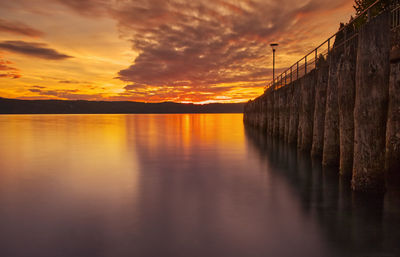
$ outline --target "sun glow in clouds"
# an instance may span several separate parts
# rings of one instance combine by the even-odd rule
[[[270,41],[277,41],[281,44],[277,52],[277,73],[287,67],[336,30],[340,21],[346,21],[352,12],[352,0],[331,1],[327,0],[312,0],[305,2],[290,0],[277,1],[253,0],[236,1],[232,0],[195,0],[189,1],[137,0],[133,1],[91,0],[84,1],[74,0],[0,1],[0,82],[0,97],[27,99],[74,99],[97,100],[124,100],[154,102],[166,101],[204,103],[219,102],[243,102],[260,94],[272,75],[272,60],[269,45]]]

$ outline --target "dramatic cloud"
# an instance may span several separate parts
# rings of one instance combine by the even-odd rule
[[[19,78],[21,77],[20,72],[17,68],[11,66],[13,63],[9,61],[4,59],[0,56],[0,78],[12,78],[14,79]]]
[[[58,83],[65,84],[80,84],[84,83],[85,84],[90,83],[85,81],[69,80],[59,80]]]
[[[42,32],[31,27],[23,23],[19,22],[17,22],[7,21],[3,19],[0,19],[0,32],[12,33],[13,34],[22,35],[32,37],[39,37],[43,35],[43,32]]]
[[[174,0],[167,1],[159,0],[111,1],[93,0],[89,1],[67,0],[58,0],[80,13],[102,15],[106,13],[117,21],[122,35],[131,39],[132,46],[139,54],[132,65],[118,73],[118,78],[132,84],[124,88],[127,95],[138,96],[145,95],[150,98],[166,94],[170,95],[173,90],[178,94],[189,94],[187,88],[190,88],[190,93],[201,95],[207,87],[212,94],[215,88],[224,88],[220,85],[227,84],[226,89],[218,92],[230,92],[232,83],[243,83],[238,86],[254,85],[260,86],[262,82],[266,83],[272,76],[269,42],[279,41],[287,51],[293,54],[304,54],[312,45],[298,43],[310,37],[309,26],[303,26],[307,20],[329,13],[349,2],[349,0],[332,1],[328,0],[315,0],[305,1],[283,0],[278,1],[252,0],[241,1],[227,0],[194,0],[190,1]]]
[[[11,17],[17,17],[26,24],[43,29],[53,45],[73,49],[77,58],[75,64],[66,66],[62,63],[56,63],[42,81],[46,88],[30,88],[30,96],[70,99],[92,99],[98,97],[109,100],[164,101],[189,101],[198,102],[221,101],[233,102],[245,101],[260,94],[265,86],[272,78],[272,52],[269,44],[275,41],[279,42],[276,75],[284,70],[324,40],[340,21],[349,14],[354,0],[309,0],[305,1],[291,0],[87,0],[14,0],[12,1],[0,1],[0,13],[16,13],[22,10],[26,14],[4,16],[0,22],[0,31],[28,36],[36,34],[28,32],[28,26],[7,21]],[[52,49],[48,44],[19,41],[0,41],[0,49],[29,56],[23,68],[27,78],[35,78],[37,73],[35,69],[30,75],[26,63],[32,62],[31,56],[52,60],[61,60],[71,57]],[[86,84],[84,91],[70,91]],[[60,77],[60,71],[65,71],[65,77]],[[54,20],[54,26],[41,26],[45,23],[51,25]],[[38,22],[29,22],[33,16]],[[131,44],[131,50],[127,49],[127,42]],[[95,84],[95,88],[89,88],[89,84]],[[10,31],[12,26],[20,29]]]
[[[35,93],[43,97],[44,97],[69,100],[99,100],[103,98],[101,94],[87,94],[83,93],[78,89],[63,89],[55,90],[40,86],[33,86],[27,90],[31,92]]]
[[[43,43],[28,42],[20,41],[4,41],[0,43],[0,49],[7,50],[7,51],[21,54],[34,57],[51,60],[61,60],[71,58],[71,56],[65,55],[60,53],[53,49],[47,47],[47,45]]]
[[[38,93],[42,92],[41,91],[40,89],[32,88],[28,90],[31,92]]]
[[[11,78],[16,79],[21,77],[21,75],[13,73],[9,72],[11,73],[7,73],[3,74],[5,73],[0,73],[0,78]]]
[[[135,84],[131,84],[124,87],[125,91],[114,97],[110,97],[110,100],[130,100],[152,102],[168,101],[181,102],[231,102],[232,100],[241,101],[245,101],[254,95],[254,92],[249,91],[245,92],[241,91],[244,89],[258,89],[264,87],[264,82],[259,83],[249,83],[245,85],[231,86],[191,86],[189,82],[187,86],[158,86]]]
[[[83,0],[85,1],[79,0],[56,0],[63,4],[82,14],[93,16],[103,15],[107,13],[107,9],[112,7],[113,2],[117,2],[120,0]]]

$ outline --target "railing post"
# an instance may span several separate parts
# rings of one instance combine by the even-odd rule
[[[292,67],[294,66],[291,66],[290,69],[290,83],[292,83]]]
[[[318,52],[318,48],[315,48],[315,51],[314,64],[315,69],[317,69],[317,64]]]
[[[287,71],[285,71],[285,85],[286,87],[287,79]]]
[[[331,56],[330,51],[330,39],[332,38],[329,38],[328,41],[328,53],[327,58],[328,64],[330,61]]]
[[[328,55],[330,52],[330,37],[328,40]]]
[[[304,75],[308,74],[307,73],[307,56],[305,56],[304,60],[305,58],[305,71]]]

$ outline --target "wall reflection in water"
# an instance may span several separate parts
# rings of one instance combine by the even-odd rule
[[[338,250],[342,256],[400,256],[400,193],[398,188],[389,188],[384,197],[357,194],[352,192],[350,188],[350,181],[339,177],[336,168],[322,168],[321,160],[312,160],[309,154],[297,151],[296,147],[288,145],[277,139],[270,137],[251,128],[245,128],[246,136],[250,149],[258,154],[260,161],[274,168],[270,170],[287,180],[290,184],[294,195],[299,199],[303,212],[312,219],[317,220],[331,247]]]

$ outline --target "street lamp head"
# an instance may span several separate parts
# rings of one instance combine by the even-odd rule
[[[278,45],[278,43],[271,43],[270,46],[271,46],[274,51],[275,49]]]
[[[275,49],[278,45],[278,43],[271,43],[270,46],[272,47],[273,53],[273,85],[275,88]]]

